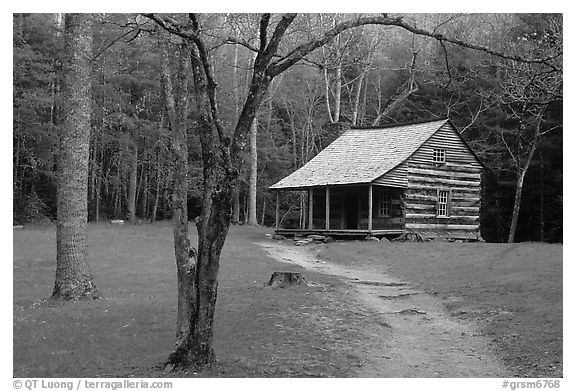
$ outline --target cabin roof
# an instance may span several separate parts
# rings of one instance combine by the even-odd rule
[[[450,119],[442,119],[433,121],[373,128],[353,128],[347,131],[328,146],[302,167],[270,187],[270,189],[298,189],[330,185],[368,184],[380,177],[407,159]]]

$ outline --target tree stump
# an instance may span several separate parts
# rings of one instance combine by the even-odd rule
[[[285,272],[274,272],[271,277],[268,283],[269,286],[273,286],[283,288],[288,286],[301,285],[307,285],[306,279],[298,272],[289,272],[283,271]]]

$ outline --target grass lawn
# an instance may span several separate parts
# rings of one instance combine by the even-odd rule
[[[90,262],[95,282],[106,299],[71,303],[58,303],[48,300],[53,287],[55,270],[55,230],[54,226],[32,227],[14,231],[13,290],[14,377],[97,377],[164,376],[157,366],[167,358],[175,341],[176,299],[176,281],[171,226],[167,223],[139,226],[89,225]],[[306,277],[319,285],[301,288],[273,289],[265,285],[273,271],[284,270],[301,271],[298,266],[279,264],[267,258],[263,250],[252,242],[264,240],[265,228],[232,227],[222,255],[214,337],[218,364],[211,369],[203,372],[197,376],[266,377],[301,376],[354,376],[356,370],[366,362],[364,351],[368,351],[364,330],[383,333],[389,332],[384,325],[376,324],[372,316],[339,289],[342,283],[335,278],[307,272]]]
[[[425,291],[440,296],[452,316],[479,324],[483,333],[492,339],[497,350],[508,366],[520,376],[541,377],[562,377],[563,332],[562,325],[562,245],[531,243],[507,244],[429,242],[425,243],[355,242],[328,244],[319,248],[319,256],[336,263],[359,269],[386,272],[415,284]]]
[[[176,280],[170,223],[160,223],[155,225],[123,226],[104,224],[89,226],[90,262],[95,282],[105,297],[101,300],[64,303],[47,300],[53,288],[55,268],[55,226],[27,227],[13,232],[13,284],[14,377],[153,377],[164,376],[159,366],[169,355],[175,341],[176,299]],[[370,358],[374,353],[371,336],[386,337],[391,331],[385,322],[357,302],[339,278],[306,271],[306,278],[314,284],[305,288],[272,289],[265,284],[275,270],[302,271],[299,266],[278,263],[267,257],[263,249],[252,243],[264,240],[264,234],[272,231],[261,228],[232,227],[222,254],[214,338],[218,364],[198,374],[184,372],[182,376],[281,377],[355,376],[362,366],[370,365]],[[452,316],[479,324],[483,333],[491,338],[497,351],[519,376],[562,377],[562,246],[539,244],[433,243],[338,242],[327,245],[310,246],[326,259],[362,270],[384,271],[411,282],[442,299]]]

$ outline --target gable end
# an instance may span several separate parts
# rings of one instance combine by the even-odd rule
[[[483,165],[477,156],[465,141],[450,121],[447,121],[407,159],[407,163],[432,166],[438,165],[434,160],[435,151],[444,151],[445,155],[445,165],[450,166],[454,165],[472,167],[482,169]]]

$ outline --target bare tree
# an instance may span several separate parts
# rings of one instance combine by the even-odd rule
[[[515,238],[520,210],[525,177],[531,165],[535,153],[544,135],[561,127],[561,125],[551,126],[544,123],[550,105],[562,100],[563,91],[562,72],[562,29],[553,16],[547,22],[540,36],[533,41],[521,38],[521,43],[515,50],[531,54],[535,51],[540,55],[542,51],[547,57],[551,57],[553,66],[547,66],[537,63],[524,63],[509,61],[501,64],[500,89],[495,95],[496,100],[506,108],[511,118],[517,123],[514,130],[501,129],[500,137],[513,162],[516,178],[514,203],[508,238],[508,243],[513,243]]]
[[[507,87],[522,91],[521,97],[501,96],[502,100],[512,114],[517,123],[516,129],[511,132],[501,129],[501,138],[514,163],[516,178],[515,195],[508,239],[508,243],[514,243],[518,222],[525,176],[532,163],[534,155],[540,143],[542,137],[549,132],[557,129],[562,125],[543,128],[543,122],[549,106],[557,99],[546,93],[548,100],[541,100],[529,95],[530,85],[522,83],[512,85],[516,80],[509,76],[506,80]],[[522,72],[522,79],[528,73]],[[512,102],[506,99],[513,98]]]

